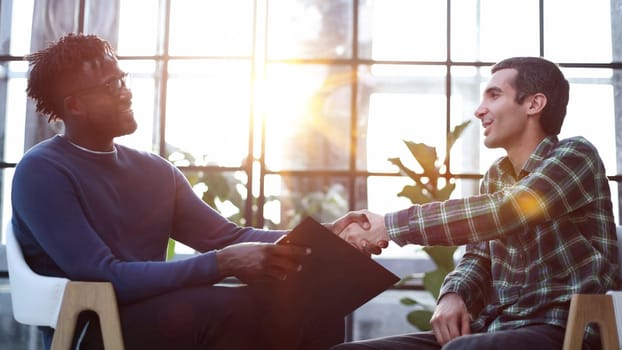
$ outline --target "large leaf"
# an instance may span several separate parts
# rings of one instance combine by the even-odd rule
[[[407,167],[402,163],[400,158],[388,158],[389,162],[390,162],[398,167],[402,173],[408,176],[414,181],[418,183],[422,182],[420,180],[421,176],[413,171]]]
[[[468,120],[456,126],[448,135],[448,139],[447,150],[443,164],[447,165],[449,157],[450,151],[453,146],[457,140],[462,134],[466,128],[471,122],[471,120]]]
[[[448,150],[447,154],[449,151],[457,140],[462,134],[466,128],[471,122],[473,120],[468,120],[458,125],[449,133],[448,138]]]
[[[427,310],[415,310],[407,313],[407,318],[408,322],[412,324],[422,331],[427,331],[431,330],[430,320],[432,316],[432,312]]]
[[[422,248],[430,257],[437,267],[447,270],[451,270],[455,267],[454,258],[454,254],[457,248],[456,246],[427,246]]]
[[[404,305],[410,306],[412,305],[416,305],[420,303],[409,297],[404,297],[400,299],[400,303]]]
[[[404,186],[398,196],[409,198],[413,204],[424,204],[433,201],[441,201],[449,199],[456,186],[454,182],[448,181],[441,188],[438,180],[441,176],[441,164],[447,168],[450,151],[456,141],[462,134],[471,121],[469,120],[458,125],[448,134],[447,143],[447,149],[444,162],[439,159],[435,148],[422,143],[417,143],[410,141],[404,141],[410,152],[422,168],[424,173],[418,174],[405,166],[400,158],[390,158],[389,161],[400,169],[401,173],[407,175],[414,181],[414,185]],[[423,283],[424,289],[437,298],[442,284],[446,276],[455,266],[453,256],[457,247],[432,246],[422,248],[430,257],[437,267],[434,271],[426,272],[423,277]],[[407,315],[408,321],[421,330],[427,330],[431,329],[429,322],[432,311],[422,303],[413,298],[402,298],[401,303],[417,309]],[[422,178],[430,180],[424,182]]]
[[[436,148],[427,145],[423,143],[417,143],[410,141],[404,141],[404,142],[412,154],[423,169],[424,175],[431,178],[436,176],[438,169],[436,168],[437,154]]]
[[[456,186],[455,183],[448,183],[442,188],[436,191],[434,200],[437,201],[443,201],[449,199],[452,193]]]
[[[429,192],[420,185],[406,185],[398,195],[399,196],[407,198],[414,204],[420,204],[429,202],[430,200]]]
[[[450,270],[443,268],[438,267],[435,271],[425,272],[423,280],[424,288],[432,294],[435,299],[437,299],[439,295],[440,289],[445,277],[450,271]]]

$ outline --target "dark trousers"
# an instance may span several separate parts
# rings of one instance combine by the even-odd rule
[[[133,304],[120,306],[120,313],[124,342],[127,350],[140,349],[156,350],[161,349],[224,349],[228,350],[245,349],[327,349],[336,344],[344,341],[344,317],[336,317],[329,319],[306,319],[304,315],[283,314],[274,308],[269,295],[260,295],[245,286],[234,287],[202,286],[182,289],[144,300]],[[82,319],[87,319],[90,323],[79,349],[102,349],[101,334],[96,318],[88,314]]]
[[[500,331],[492,333],[481,333],[458,337],[441,347],[437,342],[432,332],[425,332],[386,337],[356,342],[341,344],[331,348],[331,350],[368,350],[373,349],[394,350],[459,350],[549,350],[562,349],[565,329],[550,325],[533,325],[514,330]],[[601,347],[590,347],[585,344],[583,349],[595,350]]]

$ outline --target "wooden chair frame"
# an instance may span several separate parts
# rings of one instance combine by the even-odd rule
[[[51,350],[69,350],[75,334],[78,316],[82,311],[93,311],[98,315],[101,327],[103,341],[105,349],[112,350],[123,350],[124,347],[116,297],[113,286],[110,282],[91,282],[71,281],[65,278],[54,277],[39,275],[30,269],[23,256],[22,250],[14,235],[11,222],[6,228],[7,248],[7,258],[13,313],[14,317],[19,323],[36,326],[47,326],[55,329]]]

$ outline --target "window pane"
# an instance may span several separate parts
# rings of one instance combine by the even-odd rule
[[[585,137],[596,146],[605,165],[608,175],[616,174],[616,156],[614,106],[614,91],[611,83],[612,71],[608,69],[562,69],[570,84],[570,95],[567,114],[560,134],[560,138],[579,135]]]
[[[446,127],[445,66],[409,66],[375,65],[371,67],[360,68],[361,91],[359,113],[360,113],[359,126],[360,145],[358,151],[357,168],[372,171],[396,172],[397,168],[389,162],[388,158],[399,157],[403,159],[405,164],[412,165],[415,170],[420,168],[416,163],[404,143],[405,140],[420,143],[424,143],[436,148],[439,153],[444,154]]]
[[[247,177],[243,171],[218,171],[214,170],[196,171],[185,170],[184,173],[195,193],[205,202],[224,216],[239,224],[243,224],[242,219],[244,216],[246,197],[246,183]],[[178,164],[173,158],[173,163]]]
[[[375,213],[384,214],[405,209],[412,205],[409,199],[398,195],[406,185],[411,185],[412,181],[406,177],[382,177],[370,176],[367,180],[367,194],[369,205],[369,210]],[[416,256],[422,257],[424,254],[421,250],[417,255],[417,246],[413,245],[408,245],[401,247],[391,241],[389,247],[383,250],[382,256],[390,258],[403,257],[412,258]]]
[[[347,178],[322,176],[296,177],[289,177],[277,175],[267,175],[265,179],[265,188],[266,202],[264,206],[264,216],[267,220],[267,226],[272,228],[291,229],[305,217],[310,216],[321,222],[331,222],[348,212]]]
[[[451,67],[452,78],[451,105],[451,120],[452,128],[468,120],[471,121],[460,137],[453,146],[451,150],[451,158],[450,167],[452,173],[469,173],[476,174],[488,169],[492,161],[490,157],[482,156],[482,151],[486,154],[491,152],[483,146],[482,131],[480,121],[474,117],[474,113],[480,102],[481,98],[480,86],[485,86],[490,76],[490,67]]]
[[[609,184],[611,192],[611,196],[613,207],[614,221],[619,224],[620,224],[620,203],[618,194],[619,192],[619,186],[618,182],[614,181],[610,181]]]
[[[26,126],[26,108],[28,99],[25,92],[27,83],[26,78],[26,72],[29,65],[25,62],[9,62],[7,65],[10,78],[7,81],[6,101],[11,101],[4,106],[5,110],[5,117],[4,150],[3,161],[10,163],[17,163],[24,153],[25,136],[24,129]],[[37,114],[35,118],[48,118]]]
[[[187,170],[183,172],[194,191],[206,203],[225,217],[234,222],[241,225],[245,225],[244,215],[246,196],[246,175],[241,171],[232,172],[228,171],[191,171]],[[176,253],[180,254],[193,254],[194,250],[176,241],[175,248]]]
[[[474,117],[474,113],[480,102],[482,94],[490,77],[490,67],[452,67],[452,92],[451,101],[452,115],[452,128],[466,120],[471,120],[471,123],[451,149],[451,173],[484,173],[496,159],[505,155],[505,151],[499,148],[489,149],[483,143],[483,132],[480,121]]]
[[[454,183],[456,186],[450,197],[452,199],[463,198],[479,194],[480,192],[480,185],[481,179],[467,179],[461,178],[463,179],[455,179]]]
[[[398,195],[406,185],[412,185],[413,183],[411,179],[405,176],[393,177],[386,177],[370,176],[367,180],[367,193],[368,207],[370,211],[383,214],[406,209],[412,205],[411,201],[407,198]]]
[[[266,113],[265,117],[266,127],[266,164],[271,170],[290,169],[346,169],[349,163],[351,74],[348,67],[320,65],[285,65],[275,64],[268,67],[266,90]]]
[[[185,1],[171,1],[170,26],[170,47],[169,54],[174,55],[188,55],[241,56],[248,56],[252,53],[254,13],[254,0],[185,0]]]
[[[137,122],[138,126],[137,130],[132,134],[118,138],[114,141],[122,144],[145,151],[158,151],[158,145],[153,141],[157,140],[154,136],[154,130],[157,124],[155,109],[157,100],[156,95],[156,88],[155,69],[156,65],[155,61],[138,61],[120,60],[119,65],[121,69],[129,74],[127,81],[129,87],[132,93],[132,109],[134,113],[134,117]]]
[[[118,48],[116,52],[120,55],[154,55],[158,53],[158,35],[160,32],[158,29],[158,16],[160,12],[160,4],[164,2],[157,0],[133,0],[129,1],[120,1],[119,28]],[[136,18],[140,18],[140,25],[137,25]]]
[[[544,4],[544,25],[545,55],[554,61],[563,62],[612,62],[612,49],[610,0],[591,0],[588,5],[584,2],[557,0],[547,0]]]
[[[446,2],[435,0],[369,0],[361,2],[359,28],[359,56],[363,58],[369,58],[377,60],[429,60],[438,61],[446,59]]]
[[[0,11],[0,24],[2,24],[0,30],[3,42],[0,46],[0,53],[18,56],[24,55],[30,53],[31,34],[33,14],[33,4],[34,0],[14,0],[12,1],[0,1],[1,6]],[[6,9],[11,7],[12,13],[5,13]],[[5,24],[10,23],[10,28]]]
[[[523,0],[519,1],[505,0],[461,0],[459,1],[451,1],[451,46],[452,60],[466,60],[471,61],[478,60],[495,62],[501,59],[513,56],[539,56],[539,17],[538,0]]]
[[[314,0],[282,0],[280,1],[269,1],[267,25],[268,35],[267,39],[268,57],[272,59],[297,58],[334,58],[351,56],[352,36],[352,0],[334,0],[330,1]]]
[[[170,77],[168,82],[166,120],[166,140],[168,149],[189,153],[194,159],[193,163],[197,165],[209,164],[224,166],[240,166],[247,156],[250,110],[250,66],[248,61],[183,61],[170,61]]]

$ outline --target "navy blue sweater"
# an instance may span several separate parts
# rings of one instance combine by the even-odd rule
[[[32,269],[40,274],[66,277],[73,280],[108,281],[113,283],[120,304],[128,303],[186,286],[212,284],[218,282],[219,276],[215,250],[237,242],[254,241],[273,242],[284,233],[239,227],[226,219],[203,202],[193,191],[183,174],[166,160],[156,155],[116,145],[116,151],[98,154],[79,149],[62,136],[56,136],[35,146],[24,155],[15,170],[12,191],[13,224],[16,236]],[[180,261],[164,262],[169,237],[192,247],[201,254]]]

